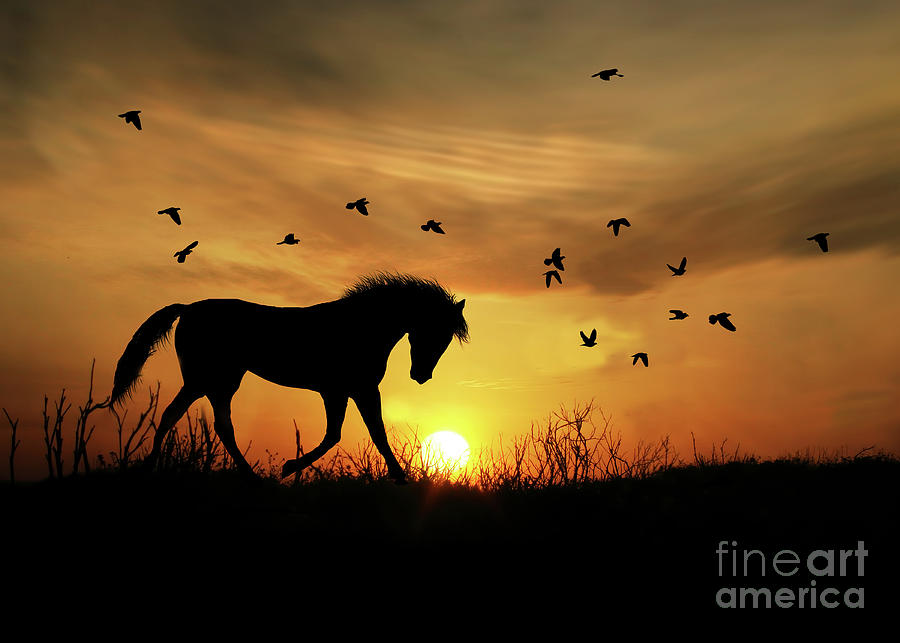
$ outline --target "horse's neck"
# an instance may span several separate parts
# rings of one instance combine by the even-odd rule
[[[353,310],[347,313],[355,316],[360,323],[362,332],[370,336],[378,337],[388,344],[388,350],[392,349],[411,328],[413,324],[409,317],[408,311],[405,315],[403,310],[392,304],[386,304],[383,300],[371,299],[361,299]]]

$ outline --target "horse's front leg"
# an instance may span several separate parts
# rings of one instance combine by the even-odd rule
[[[351,394],[369,431],[372,440],[386,462],[390,476],[399,484],[404,484],[406,480],[405,472],[394,455],[387,439],[382,416],[381,400],[378,388],[376,387]]]
[[[321,443],[311,451],[300,458],[286,461],[283,467],[282,474],[283,478],[300,471],[313,463],[339,442],[341,435],[341,429],[344,419],[348,402],[347,394],[327,393],[322,393],[323,400],[325,405],[327,426],[325,436]]]

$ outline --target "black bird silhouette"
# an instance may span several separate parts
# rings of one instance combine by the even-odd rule
[[[441,222],[437,222],[433,220],[428,220],[425,225],[420,226],[423,231],[427,231],[431,230],[439,234],[445,234],[445,232],[440,228]]]
[[[126,124],[133,123],[137,130],[142,130],[140,118],[138,115],[141,110],[132,110],[118,115],[119,117],[124,118]]]
[[[355,208],[363,215],[368,216],[368,211],[365,206],[369,203],[364,196],[363,198],[357,200],[346,204],[346,208],[351,210]]]
[[[565,271],[561,260],[565,259],[565,256],[561,256],[560,252],[561,252],[560,248],[556,248],[553,252],[550,258],[544,260],[544,264],[548,266],[552,264],[557,270]]]
[[[827,236],[829,236],[829,233],[819,233],[806,239],[808,240],[817,242],[823,252],[828,252]]]
[[[299,244],[300,240],[296,238],[293,233],[290,233],[285,236],[283,241],[277,243],[276,245],[280,245],[284,244],[291,245]]]
[[[641,352],[632,355],[633,359],[633,365],[636,365],[639,359],[643,362],[644,366],[647,367],[648,365],[648,354]]]
[[[614,76],[625,77],[621,74],[617,74],[618,70],[615,68],[611,69],[607,69],[592,75],[592,77],[599,77],[604,80],[609,81],[612,75],[616,75]]]
[[[674,316],[669,319],[671,320],[682,320],[688,317],[688,314],[680,310],[674,309],[668,311]]]
[[[158,211],[158,214],[161,215],[165,214],[169,215],[176,224],[181,225],[181,221],[179,211],[181,208],[173,206],[162,210]]]
[[[713,325],[717,322],[725,329],[733,332],[736,331],[736,328],[732,322],[728,318],[731,313],[723,312],[716,315],[709,315],[709,323]]]
[[[593,329],[590,337],[586,336],[583,331],[579,331],[583,342],[582,346],[591,347],[596,345],[597,330]]]
[[[618,236],[619,231],[621,224],[627,227],[631,227],[629,221],[625,218],[621,218],[617,219],[608,221],[607,227],[613,227],[614,236]]]
[[[550,287],[551,279],[555,277],[555,278],[561,285],[562,283],[559,273],[555,270],[551,270],[542,274],[546,276],[546,287],[548,288]]]
[[[181,251],[177,252],[172,256],[177,257],[178,263],[184,263],[187,255],[191,254],[193,249],[198,245],[199,241],[195,241]]]
[[[685,256],[681,261],[680,265],[677,269],[670,264],[666,264],[673,273],[672,277],[673,276],[677,276],[685,274],[686,260]]]

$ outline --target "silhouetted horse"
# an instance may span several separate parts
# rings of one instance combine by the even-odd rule
[[[324,400],[327,422],[326,434],[320,445],[298,459],[288,460],[283,467],[282,477],[301,471],[338,443],[349,397],[354,400],[374,443],[386,461],[390,475],[399,482],[406,478],[388,443],[382,418],[379,385],[384,376],[390,352],[407,332],[411,348],[411,378],[422,385],[431,378],[436,364],[453,339],[468,341],[468,327],[462,313],[466,300],[459,301],[435,281],[381,273],[362,278],[339,299],[308,307],[279,308],[233,299],[210,299],[188,304],[174,304],[160,309],[139,327],[116,366],[111,404],[120,403],[136,385],[145,361],[167,338],[176,319],[180,318],[173,338],[185,384],[162,414],[145,466],[154,466],[166,434],[196,400],[206,395],[212,405],[215,430],[234,462],[245,473],[253,472],[236,445],[231,417],[231,401],[247,371],[280,385],[318,391]]]

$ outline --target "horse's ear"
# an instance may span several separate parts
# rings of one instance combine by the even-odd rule
[[[460,311],[461,312],[464,308],[465,303],[465,299],[464,299],[459,302],[458,302],[457,306]]]

